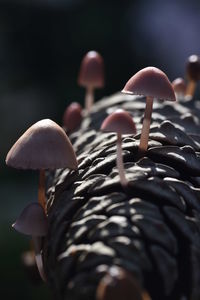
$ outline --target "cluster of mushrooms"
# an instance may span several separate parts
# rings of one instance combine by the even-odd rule
[[[80,104],[73,103],[67,107],[63,117],[63,128],[51,120],[45,119],[38,122],[33,125],[20,137],[7,154],[6,163],[9,166],[20,169],[28,169],[39,170],[39,178],[38,201],[30,204],[25,208],[13,226],[18,231],[23,234],[31,236],[34,245],[35,259],[41,278],[45,281],[46,277],[44,272],[42,256],[42,250],[43,238],[47,235],[48,229],[48,225],[45,192],[45,170],[52,169],[68,168],[72,170],[78,169],[78,162],[72,145],[67,135],[78,128],[83,118],[83,113]],[[171,84],[166,74],[157,68],[153,67],[146,67],[135,74],[126,84],[122,92],[127,94],[142,95],[146,97],[146,105],[138,150],[140,155],[144,156],[148,146],[148,141],[153,103],[154,99],[174,101],[177,99],[191,99],[194,94],[197,80],[200,80],[200,59],[197,55],[193,55],[188,58],[187,67],[187,75],[188,83],[186,84],[183,78],[176,78]],[[79,85],[86,88],[85,103],[85,114],[90,114],[94,100],[94,89],[104,87],[104,64],[103,59],[100,54],[95,51],[89,51],[82,60],[78,81]],[[102,123],[101,130],[105,132],[115,132],[117,135],[117,166],[121,184],[124,189],[127,187],[128,183],[123,165],[121,138],[122,134],[136,134],[136,127],[132,118],[129,113],[121,109],[118,109],[108,116]]]

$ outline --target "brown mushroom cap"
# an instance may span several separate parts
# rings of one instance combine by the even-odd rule
[[[62,128],[53,121],[48,119],[44,119],[36,123],[29,128],[17,141],[10,150],[7,155],[6,160],[6,164],[12,167],[22,169],[51,169],[64,168],[77,169],[77,162],[75,154],[72,146],[70,141]]]
[[[104,64],[102,56],[97,52],[95,51],[89,51],[84,57],[81,63],[80,71],[78,79],[78,84],[81,86],[87,87],[89,86],[95,88],[102,88],[104,85]]]
[[[200,80],[200,57],[197,55],[192,55],[188,57],[188,59],[186,63],[186,70],[188,78],[192,80],[196,81]]]
[[[141,95],[154,98],[167,100],[174,101],[176,100],[173,88],[166,74],[159,69],[154,67],[146,67],[138,72],[133,76],[132,76],[126,84],[122,92],[130,94]]]
[[[185,94],[186,88],[186,84],[184,79],[182,78],[176,78],[172,83],[173,88],[176,93],[181,93]]]
[[[13,225],[13,228],[19,232],[23,234],[38,237],[46,236],[48,228],[47,218],[44,211],[42,207],[39,203],[35,202],[26,206],[24,210],[22,212],[19,217]]]
[[[80,124],[82,120],[82,108],[80,104],[76,102],[74,102],[70,104],[66,109],[63,116],[63,125],[66,127],[67,131],[72,131],[77,128]]]
[[[107,132],[114,132],[122,134],[134,134],[136,133],[136,129],[135,124],[132,118],[129,113],[121,109],[118,109],[106,118],[103,122],[101,128],[102,131]]]
[[[108,273],[103,277],[98,286],[96,295],[96,299],[99,300],[120,300],[124,299],[129,300],[142,300],[142,291],[140,287],[137,282],[132,275],[120,267],[114,266],[110,268]]]

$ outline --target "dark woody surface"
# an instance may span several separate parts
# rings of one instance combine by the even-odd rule
[[[199,186],[200,178],[200,153],[199,122],[200,110],[196,109],[197,101],[182,102],[170,104],[159,101],[154,103],[150,133],[149,148],[145,157],[138,157],[138,147],[145,102],[144,98],[117,94],[99,101],[93,108],[90,115],[83,119],[80,129],[70,135],[79,163],[79,171],[57,170],[55,174],[49,174],[48,189],[48,208],[49,230],[44,249],[44,257],[47,279],[56,299],[81,300],[94,300],[98,284],[112,266],[118,266],[130,273],[138,282],[142,289],[147,290],[153,300],[168,299],[182,300],[186,299],[195,300],[200,298],[200,190]],[[125,164],[126,175],[129,182],[128,188],[124,190],[121,186],[116,165],[116,134],[102,133],[99,129],[104,118],[118,107],[127,110],[134,118],[139,134],[134,138],[130,135],[123,137],[123,156]]]

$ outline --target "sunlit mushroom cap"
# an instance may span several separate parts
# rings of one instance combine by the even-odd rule
[[[64,168],[77,169],[77,163],[76,156],[70,141],[62,128],[53,121],[48,119],[44,119],[36,123],[29,128],[17,141],[10,150],[7,155],[6,160],[7,165],[15,168],[24,169],[51,169]]]
[[[106,118],[103,122],[101,128],[102,131],[107,132],[114,132],[122,134],[134,134],[136,133],[136,129],[135,124],[132,118],[129,113],[121,109],[118,109]]]
[[[197,55],[193,55],[189,56],[187,61],[186,64],[186,69],[188,78],[195,81],[200,80],[200,57]]]
[[[154,67],[146,67],[138,72],[133,76],[132,76],[126,84],[122,92],[125,93],[139,95],[147,96],[159,99],[174,101],[176,100],[173,88],[166,74],[159,69]]]
[[[89,51],[84,57],[81,63],[79,76],[78,79],[78,84],[81,86],[87,87],[89,86],[95,88],[102,88],[104,85],[104,64],[102,56],[97,52],[95,51]]]
[[[176,78],[172,83],[173,88],[175,92],[176,93],[180,93],[185,94],[186,88],[186,84],[184,79],[182,78]]]
[[[23,234],[38,237],[46,236],[48,229],[48,225],[47,218],[44,211],[42,207],[39,203],[35,202],[26,206],[24,210],[22,212],[19,217],[13,225],[12,225],[14,229]]]
[[[71,132],[77,128],[80,124],[82,120],[82,108],[80,104],[76,102],[74,102],[70,104],[66,109],[63,116],[63,124],[67,131]]]

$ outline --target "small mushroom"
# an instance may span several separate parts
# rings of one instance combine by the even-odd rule
[[[35,202],[37,203],[32,203],[26,206],[19,217],[16,221],[12,226],[15,230],[23,234],[28,235],[32,237],[33,244],[35,252],[35,258],[39,273],[41,277],[44,281],[46,281],[46,277],[44,271],[42,257],[42,238],[47,235],[48,227],[47,217],[46,216],[42,207],[39,203]]]
[[[97,288],[96,295],[96,300],[120,300],[124,299],[129,300],[150,300],[150,298],[146,292],[143,292],[138,282],[137,281],[131,274],[120,267],[116,266],[112,266],[101,280]]]
[[[104,87],[104,64],[102,56],[97,52],[95,51],[89,51],[84,57],[81,64],[80,69],[78,80],[78,84],[86,88],[85,103],[85,108],[87,112],[90,112],[94,101],[94,89],[96,88],[100,88]]]
[[[74,102],[70,104],[66,109],[63,116],[63,125],[67,133],[70,133],[77,129],[81,123],[82,119],[82,108],[80,104],[76,102]]]
[[[132,119],[129,113],[121,109],[118,109],[106,118],[103,122],[101,128],[102,131],[107,132],[113,132],[117,133],[117,165],[119,173],[121,185],[125,188],[127,186],[128,182],[126,178],[124,169],[122,153],[122,142],[121,135],[124,134],[134,134],[136,133],[136,129],[135,124]]]
[[[199,81],[200,79],[200,57],[197,55],[190,55],[186,63],[186,75],[189,81],[186,90],[186,97],[188,98],[192,98],[194,95],[198,79]]]
[[[177,78],[172,82],[172,86],[176,95],[177,98],[180,99],[184,99],[184,97],[186,90],[186,84],[184,79],[182,78]]]
[[[159,69],[154,67],[146,67],[138,72],[133,76],[129,80],[122,91],[124,93],[131,94],[142,95],[146,97],[146,105],[140,141],[139,150],[141,153],[145,153],[147,149],[148,145],[148,141],[151,119],[152,112],[153,106],[153,99],[155,98],[163,100],[175,101],[176,100],[173,88],[166,74]]]
[[[27,169],[40,170],[39,182],[38,199],[39,202],[46,211],[45,188],[45,169],[53,169],[62,168],[77,169],[77,160],[71,143],[63,129],[53,121],[48,119],[44,119],[36,123],[29,128],[17,141],[10,150],[7,155],[6,160],[6,164],[9,166],[20,169]]]

